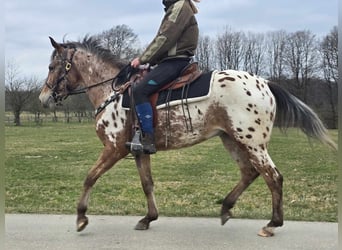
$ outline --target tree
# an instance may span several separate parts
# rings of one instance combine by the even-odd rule
[[[213,69],[212,68],[214,65],[214,52],[211,39],[209,36],[200,36],[199,38],[198,45],[195,57],[196,60],[199,64],[200,69],[204,72],[208,72]]]
[[[92,117],[88,117],[89,111],[93,111],[93,107],[87,96],[83,94],[84,95],[73,96],[73,98],[70,98],[69,101],[70,107],[70,111],[72,111],[77,118],[79,123],[80,122],[81,122],[83,117],[84,120],[85,118],[89,119]]]
[[[335,26],[328,35],[324,37],[323,41],[321,43],[321,50],[320,48],[322,58],[322,62],[324,77],[328,82],[333,82],[337,84],[338,80],[338,33],[337,26]]]
[[[118,25],[106,31],[104,31],[97,36],[101,41],[103,46],[113,52],[113,54],[117,56],[118,59],[125,59],[130,60],[134,58],[138,54],[139,50],[137,48],[138,41],[138,37],[133,31],[133,30],[126,25]]]
[[[287,41],[287,34],[284,30],[280,30],[280,31],[269,32],[267,35],[268,39],[267,46],[267,58],[269,66],[268,71],[269,71],[268,75],[271,80],[277,80],[284,79],[285,77],[285,62],[284,58],[285,48]]]
[[[233,32],[230,28],[226,28],[225,32],[218,36],[216,42],[216,57],[218,61],[218,65],[221,70],[226,69],[230,69],[239,70],[243,57],[243,41],[245,38],[243,32]]]
[[[243,70],[257,75],[261,74],[264,67],[265,44],[265,39],[264,34],[259,34],[249,32],[244,42],[245,49],[243,50],[244,52]]]
[[[331,107],[332,115],[332,126],[337,127],[338,116],[337,111],[337,99],[338,77],[338,30],[336,25],[327,36],[326,35],[320,45],[320,49],[322,60],[322,64],[323,74],[327,87],[329,98],[329,102]]]
[[[305,103],[307,100],[307,87],[309,82],[315,75],[318,69],[318,43],[315,36],[312,32],[304,30],[306,31],[298,31],[293,33],[288,36],[288,40],[287,44],[285,48],[286,52],[284,56],[286,64],[292,78],[297,86],[297,89],[302,92],[301,96]]]
[[[19,68],[14,62],[9,62],[6,67],[5,80],[6,102],[11,108],[14,115],[14,124],[17,126],[21,126],[20,115],[24,109],[30,101],[34,96],[38,89],[38,79],[34,77],[28,78],[21,78]]]
[[[39,100],[39,97],[40,91],[38,91],[38,87],[36,90],[32,92],[32,95],[25,108],[28,111],[34,114],[34,120],[37,125],[39,125],[42,123],[41,114],[43,113],[47,113],[47,111],[48,110],[44,109]]]

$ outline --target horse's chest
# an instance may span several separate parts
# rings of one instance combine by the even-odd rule
[[[118,105],[118,104],[114,103],[116,104],[110,105],[109,105],[103,112],[100,117],[97,121],[96,125],[96,129],[97,131],[102,130],[103,132],[102,133],[106,135],[107,138],[115,144],[117,143],[118,136],[125,128],[127,120],[126,113],[124,110],[117,109]]]

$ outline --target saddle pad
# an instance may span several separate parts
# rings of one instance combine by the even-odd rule
[[[193,82],[182,87],[178,89],[172,90],[167,89],[160,92],[157,103],[157,109],[165,108],[163,107],[167,106],[173,106],[182,103],[189,103],[199,101],[204,99],[208,97],[210,93],[210,89],[212,72],[208,72],[203,74],[197,79]],[[125,109],[130,109],[130,97],[127,90],[123,95],[122,106]]]

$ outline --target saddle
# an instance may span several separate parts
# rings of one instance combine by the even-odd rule
[[[197,62],[193,62],[188,65],[184,68],[180,74],[180,76],[171,82],[167,84],[162,88],[158,91],[150,96],[150,102],[152,107],[154,120],[154,125],[155,127],[158,121],[157,112],[157,103],[160,92],[164,91],[165,90],[175,90],[183,87],[191,83],[197,79],[201,76],[202,72],[199,68]]]

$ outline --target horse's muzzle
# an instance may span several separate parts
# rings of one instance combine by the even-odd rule
[[[39,99],[41,103],[44,108],[50,108],[54,106],[56,102],[55,98],[52,96],[52,92],[50,91],[44,91],[46,92],[41,92],[40,96],[39,94]]]

